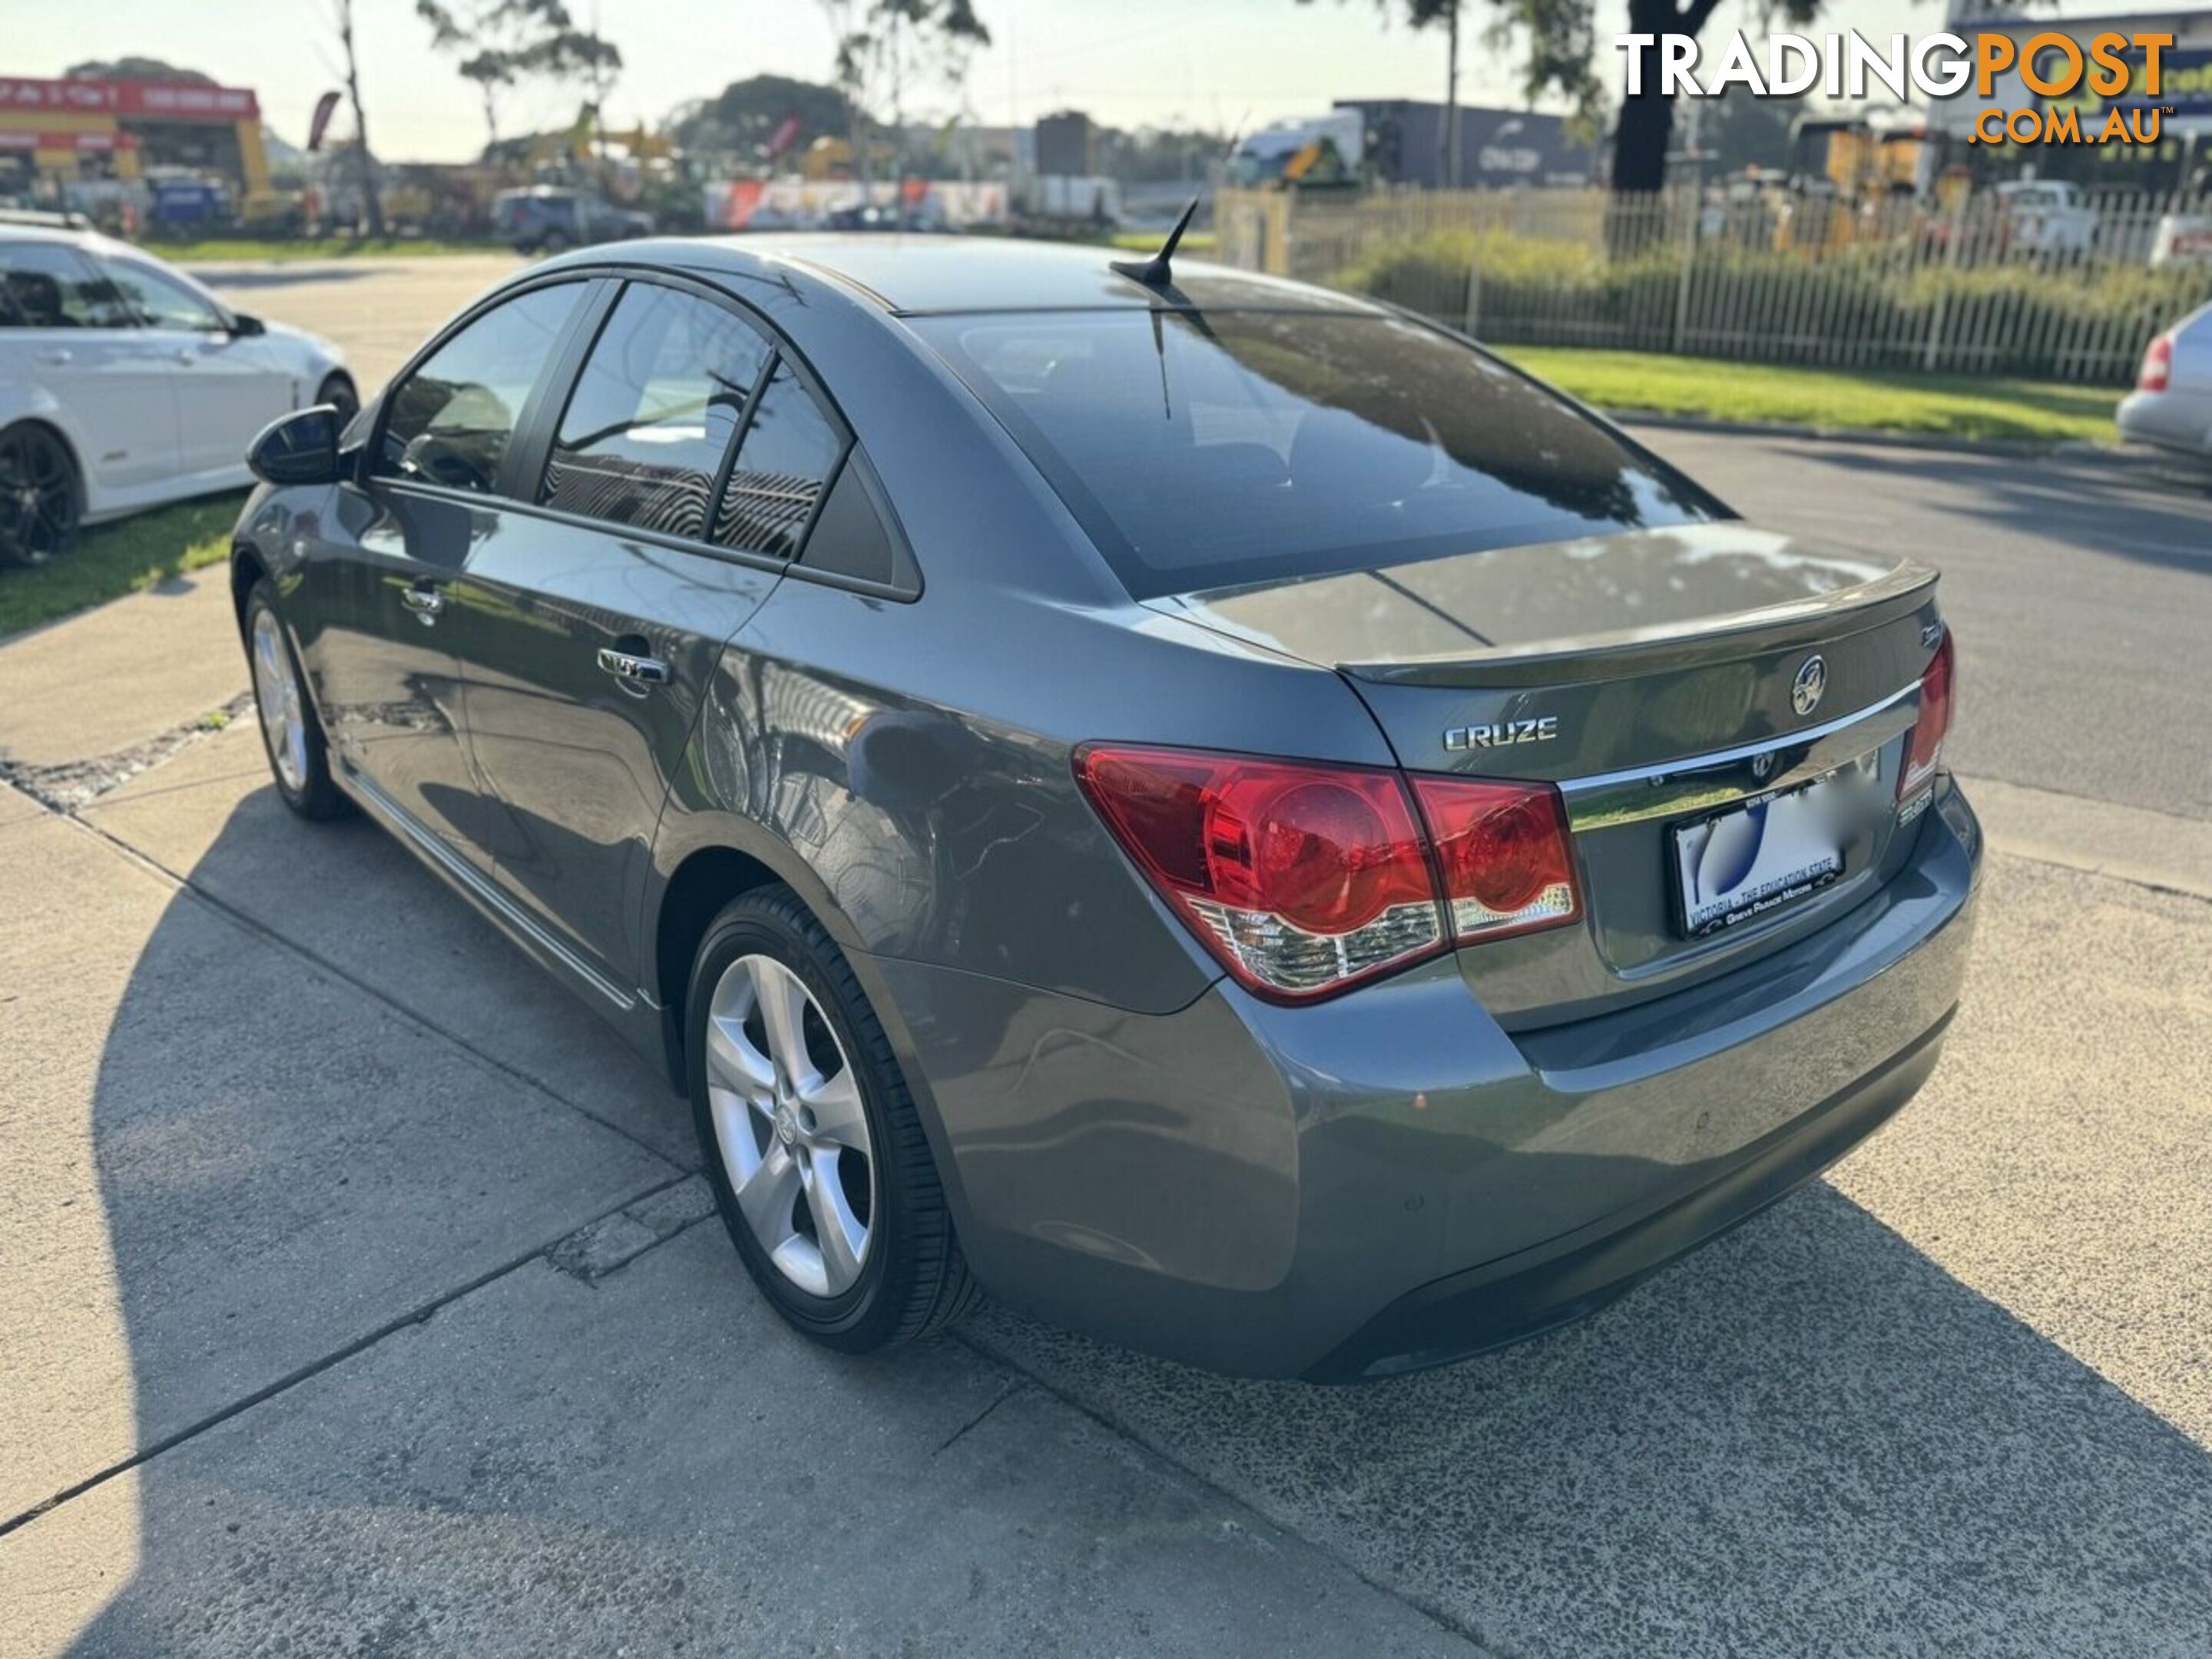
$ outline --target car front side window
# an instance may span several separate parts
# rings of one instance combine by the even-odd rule
[[[553,356],[583,285],[568,282],[529,290],[474,318],[398,384],[389,395],[375,469],[380,474],[485,494],[496,491],[501,468],[530,394]]]
[[[770,347],[760,333],[729,311],[693,295],[657,284],[634,283],[625,289],[591,350],[562,416],[538,497],[553,508],[671,535],[697,538],[704,535],[713,489],[747,402],[769,361]]]
[[[112,260],[104,263],[106,275],[148,325],[153,328],[206,332],[227,332],[228,322],[214,303],[163,271],[129,261]]]

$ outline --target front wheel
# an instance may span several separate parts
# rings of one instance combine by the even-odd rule
[[[886,1036],[837,945],[789,889],[775,885],[744,895],[717,915],[697,952],[687,1002],[688,1073],[702,1158],[728,1232],[751,1278],[778,1313],[803,1335],[835,1350],[859,1352],[888,1348],[943,1328],[964,1313],[977,1294],[957,1243],[924,1131]]]
[[[331,780],[325,740],[292,648],[274,609],[273,594],[266,577],[256,582],[246,602],[246,632],[259,725],[275,783],[289,810],[307,819],[326,820],[343,816],[347,802]]]

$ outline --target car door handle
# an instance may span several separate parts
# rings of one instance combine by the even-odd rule
[[[194,364],[198,361],[198,354],[196,349],[190,347],[183,347],[178,349],[175,354],[176,359],[180,364],[190,365]]]
[[[420,583],[401,590],[402,603],[427,626],[434,623],[445,607],[445,598],[435,586],[428,583]]]
[[[664,684],[670,680],[670,669],[662,659],[611,648],[600,648],[597,655],[598,665],[604,671],[626,682],[638,685]]]
[[[46,365],[59,367],[67,365],[73,362],[73,352],[64,348],[45,353],[39,361]]]

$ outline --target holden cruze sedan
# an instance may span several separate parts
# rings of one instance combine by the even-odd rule
[[[726,1229],[759,1290],[799,1331],[847,1351],[896,1344],[956,1317],[975,1291],[1109,1339],[1232,1373],[1349,1380],[1444,1361],[1575,1318],[1805,1181],[1897,1112],[1929,1074],[1960,994],[1979,858],[1979,830],[1944,763],[1954,660],[1929,569],[1755,528],[1616,429],[1456,337],[1366,300],[1164,258],[1123,265],[1072,246],[803,237],[636,243],[539,264],[458,317],[350,423],[311,410],[265,433],[234,550],[234,590],[277,788],[303,817],[364,810],[657,1063],[689,1100]]]
[[[252,483],[242,453],[257,432],[279,415],[325,402],[349,413],[358,399],[337,348],[315,337],[234,311],[197,282],[135,247],[92,233],[0,222],[0,566],[40,563],[69,550],[81,525]]]

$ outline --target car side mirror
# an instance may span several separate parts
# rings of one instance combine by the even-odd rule
[[[283,416],[263,429],[248,449],[246,460],[253,474],[276,486],[337,483],[341,476],[339,438],[343,423],[335,407],[321,404]]]
[[[266,332],[266,325],[260,318],[245,313],[233,313],[229,318],[228,332],[234,337],[248,337],[264,336]]]

